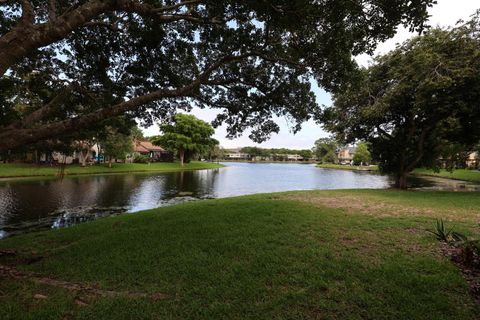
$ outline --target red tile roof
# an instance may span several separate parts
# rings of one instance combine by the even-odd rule
[[[165,151],[162,147],[153,145],[151,142],[147,141],[140,141],[138,140],[134,142],[134,151],[137,152],[141,153],[158,152],[163,152]]]

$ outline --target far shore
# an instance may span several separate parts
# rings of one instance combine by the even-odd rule
[[[413,176],[427,176],[436,177],[454,180],[473,182],[480,182],[480,171],[472,169],[455,169],[451,171],[445,170],[444,169],[437,172],[433,170],[426,169],[422,168],[417,168],[410,174]],[[330,164],[317,164],[317,168],[330,169],[341,170],[364,171],[379,171],[378,166],[354,166],[350,165]]]
[[[251,161],[253,160],[235,159],[230,159],[226,160],[219,160],[219,162],[232,162],[251,163],[270,163],[289,164],[314,164],[318,162],[314,161],[283,161],[263,160],[259,160]]]
[[[217,163],[198,161],[193,161],[185,164],[182,168],[178,162],[161,162],[145,164],[137,163],[113,163],[110,169],[107,164],[96,164],[83,167],[79,165],[67,165],[63,166],[59,165],[54,166],[27,164],[12,163],[4,164],[0,164],[0,179],[26,178],[31,177],[52,177],[64,175],[67,176],[104,174],[120,174],[131,173],[154,172],[173,172],[195,170],[212,169],[224,167],[224,165]]]
[[[317,164],[317,167],[325,169],[333,169],[344,170],[363,171],[378,171],[378,166],[374,165],[370,166],[360,166],[350,165],[332,164]]]

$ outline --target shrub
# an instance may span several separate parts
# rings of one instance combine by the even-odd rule
[[[437,218],[435,230],[431,231],[430,232],[434,234],[439,241],[449,242],[451,233],[452,231],[451,229],[447,231],[445,228],[445,227],[444,223],[442,219],[438,220]]]
[[[139,154],[135,154],[133,161],[135,163],[145,163],[145,164],[149,162],[150,161],[149,157]]]
[[[434,234],[439,241],[443,241],[459,249],[459,257],[464,265],[468,267],[477,269],[480,268],[480,239],[470,239],[466,236],[451,229],[447,231],[444,224],[442,219],[438,220],[437,219],[435,231],[429,231]]]

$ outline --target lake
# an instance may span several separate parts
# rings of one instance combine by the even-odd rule
[[[242,163],[228,162],[224,168],[207,170],[164,173],[75,176],[60,179],[56,178],[42,179],[21,179],[0,181],[0,238],[39,229],[64,227],[102,217],[149,209],[193,200],[293,190],[320,189],[389,188],[394,183],[391,177],[368,172],[325,169],[316,168],[313,164],[253,163]],[[410,182],[413,188],[421,189],[460,190],[479,191],[480,187],[472,183],[436,178],[413,178]]]

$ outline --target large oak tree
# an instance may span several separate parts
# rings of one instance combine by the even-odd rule
[[[389,53],[378,57],[373,65],[363,71],[357,82],[351,84],[349,88],[334,95],[334,105],[325,110],[324,117],[326,128],[334,132],[345,142],[353,142],[359,139],[370,141],[374,159],[378,161],[381,171],[396,174],[398,187],[407,188],[407,175],[415,168],[421,166],[436,169],[443,165],[441,159],[443,155],[452,156],[451,145],[461,146],[463,150],[470,150],[480,141],[480,22],[478,12],[471,21],[448,30],[434,29],[421,36],[413,38]]]
[[[421,30],[427,17],[427,7],[433,4],[435,0],[366,0],[362,1],[340,0],[133,0],[0,0],[0,152],[38,141],[54,138],[93,125],[98,125],[105,119],[123,114],[142,119],[147,124],[172,115],[179,109],[189,110],[192,106],[219,108],[216,124],[226,123],[231,137],[252,126],[251,138],[257,141],[267,139],[270,133],[278,131],[278,126],[271,120],[273,115],[285,116],[292,120],[294,130],[298,130],[302,122],[318,111],[310,86],[312,76],[326,90],[340,88],[356,67],[351,55],[372,51],[378,42],[393,36],[398,25],[403,24],[414,30]]]

